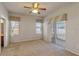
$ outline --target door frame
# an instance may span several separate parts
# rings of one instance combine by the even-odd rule
[[[1,21],[0,23],[0,55],[1,53]]]
[[[6,42],[5,44],[6,38],[6,22],[5,18],[0,17],[0,20],[1,18],[4,22],[4,48],[6,44]],[[1,23],[0,25],[1,27]],[[0,29],[0,31],[1,31],[1,30]],[[0,32],[0,34],[1,34],[1,33]]]

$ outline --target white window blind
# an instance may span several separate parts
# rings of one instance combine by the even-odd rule
[[[42,21],[41,20],[37,20],[36,23],[36,34],[42,34]]]

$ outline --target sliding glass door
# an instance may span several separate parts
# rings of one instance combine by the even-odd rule
[[[60,45],[58,46],[64,47],[65,43],[66,38],[65,40],[66,30],[66,21],[62,20],[58,21],[55,21],[55,25],[54,30],[55,28],[54,32],[55,38],[55,44]]]
[[[57,21],[56,24],[56,39],[65,40],[65,36],[66,30],[65,32],[66,27],[65,29],[66,26],[65,21]]]

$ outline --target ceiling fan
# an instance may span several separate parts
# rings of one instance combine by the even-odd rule
[[[36,2],[35,1],[32,5],[32,7],[24,6],[24,8],[28,8],[33,10],[29,13],[36,13],[40,14],[40,11],[38,10],[46,10],[46,8],[39,8],[39,6],[40,4]]]

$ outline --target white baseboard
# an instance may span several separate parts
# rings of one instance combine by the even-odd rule
[[[20,42],[24,41],[27,41],[38,40],[42,38],[30,38],[28,39],[19,40],[15,41],[16,40],[12,41],[10,42],[12,43]]]
[[[79,56],[79,53],[78,53],[67,48],[66,49],[66,50]]]

